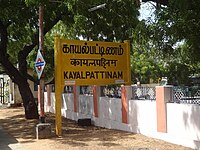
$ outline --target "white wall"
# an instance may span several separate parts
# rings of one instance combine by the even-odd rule
[[[55,93],[51,93],[50,98],[51,96],[51,108],[50,106],[49,112],[55,113]],[[47,98],[44,98],[44,102],[45,100],[44,104],[48,103],[47,102]],[[47,106],[44,106],[44,110],[48,110]],[[47,94],[44,94],[45,97]],[[46,92],[45,91],[45,93],[46,93]]]
[[[132,127],[132,131],[138,133],[145,133],[146,135],[157,131],[157,126],[156,109],[156,103],[155,101],[143,100],[129,100],[129,122]]]
[[[98,109],[99,114],[99,118],[96,118],[95,123],[95,125],[108,128],[118,129],[121,127],[119,127],[122,121],[122,117],[121,108],[122,110],[121,103],[121,99],[108,98],[104,97],[100,97],[98,105],[99,105],[99,111]]]
[[[80,118],[91,118],[94,125],[107,128],[113,129],[117,129],[126,131],[131,132],[138,133],[155,138],[164,140],[172,143],[181,145],[189,147],[196,149],[200,149],[200,105],[184,104],[167,103],[167,133],[163,133],[157,132],[157,124],[156,103],[155,101],[145,100],[129,100],[129,107],[128,120],[129,124],[122,123],[122,111],[121,99],[108,98],[104,97],[100,97],[98,103],[98,110],[99,116],[98,118],[94,117],[93,110],[93,97],[89,96],[79,95],[78,102],[78,112],[74,112],[73,94],[62,94],[63,101],[62,110],[62,115],[65,117],[76,121]],[[52,92],[51,97],[52,106],[51,106],[49,111],[55,113],[55,96]]]
[[[169,135],[173,138],[176,143],[180,143],[184,141],[184,144],[190,146],[188,145],[192,145],[197,148],[200,148],[200,107],[199,105],[191,104],[182,104],[168,103],[167,106],[167,130]]]
[[[93,96],[89,95],[90,96],[79,95],[78,104],[78,112],[84,115],[84,116],[81,117],[84,118],[91,118],[93,115],[94,110],[93,107]]]

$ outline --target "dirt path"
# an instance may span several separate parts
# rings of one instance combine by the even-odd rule
[[[191,150],[191,149],[181,146],[176,145],[159,140],[147,137],[140,134],[136,134],[115,130],[109,130],[104,128],[92,127],[79,127],[76,122],[69,120],[65,118],[62,119],[63,133],[63,137],[56,137],[55,132],[55,124],[54,122],[55,118],[54,114],[47,113],[46,122],[51,123],[53,135],[51,139],[37,140],[35,138],[35,125],[39,122],[36,120],[28,120],[24,119],[24,112],[22,107],[15,108],[0,108],[0,125],[11,135],[19,142],[17,143],[11,144],[8,146],[15,150],[20,150],[24,149],[33,150],[66,150],[75,149],[80,150],[78,149],[89,150],[100,150],[104,149],[115,150]]]

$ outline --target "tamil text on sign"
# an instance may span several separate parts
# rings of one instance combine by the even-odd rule
[[[107,42],[89,41],[71,40],[61,39],[57,38],[56,44],[55,46],[57,55],[56,56],[56,66],[60,69],[55,69],[60,72],[61,83],[65,85],[94,85],[117,84],[130,84],[130,42],[119,43]]]

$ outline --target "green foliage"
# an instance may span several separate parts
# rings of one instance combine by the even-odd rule
[[[43,4],[44,8],[44,33],[48,32],[57,21],[64,19],[68,20],[69,23],[66,25],[72,25],[73,21],[73,14],[69,11],[67,6],[71,5],[68,1],[61,3],[55,3],[48,0],[44,1],[40,1],[34,0],[25,1],[21,0],[17,1],[10,1],[2,0],[0,7],[1,11],[0,12],[0,23],[6,27],[7,31],[7,35],[8,35],[5,39],[1,39],[0,41],[6,40],[8,38],[6,53],[8,53],[9,59],[13,64],[14,67],[17,64],[21,64],[21,66],[25,66],[27,62],[20,62],[19,58],[19,54],[25,56],[27,52],[23,52],[23,48],[30,45],[34,44],[38,42],[38,29],[39,31],[38,20],[39,15],[38,13],[39,9],[38,4]],[[47,64],[44,70],[46,74],[44,78],[50,78],[53,74],[53,68],[52,70],[53,62],[53,34],[52,37],[45,40],[45,59]],[[34,63],[35,65],[36,54],[38,49],[37,45],[29,55],[27,59],[28,63],[28,67],[30,67],[35,71]],[[32,75],[37,79],[36,74]],[[22,60],[25,61],[26,57]],[[20,73],[25,75],[25,73]]]
[[[138,7],[132,0],[87,0],[83,1],[79,0],[63,0],[59,1],[43,0],[28,0],[10,1],[2,0],[0,7],[0,20],[5,24],[9,24],[8,31],[8,53],[13,64],[18,63],[18,55],[25,45],[32,43],[35,35],[38,35],[38,7],[41,3],[44,7],[44,25],[45,29],[50,28],[53,20],[59,20],[57,24],[50,30],[45,31],[45,53],[44,58],[47,64],[44,70],[46,80],[51,79],[53,75],[54,61],[53,38],[55,33],[60,34],[62,37],[70,39],[78,39],[81,37],[89,40],[112,41],[116,41],[131,40],[132,45],[131,58],[132,79],[139,78],[142,83],[148,83],[151,78],[156,82],[163,76],[167,76],[172,84],[177,80],[181,84],[187,81],[187,77],[192,74],[199,74],[200,70],[200,55],[199,51],[200,47],[199,41],[200,37],[200,25],[199,18],[200,14],[199,7],[200,2],[197,0],[192,1],[186,0],[170,0],[168,7],[162,7],[156,11],[156,21],[147,25],[144,21],[138,22]],[[38,48],[37,45],[27,58],[29,67],[35,70],[34,65]],[[87,9],[105,3],[107,7],[91,12]]]
[[[150,35],[150,31],[148,27],[145,23],[146,22],[140,22],[135,30],[135,31],[133,35],[133,40],[132,49],[131,62],[132,80],[135,84],[137,78],[139,79],[141,83],[149,83],[151,79],[155,83],[157,83],[159,78],[160,78],[165,74],[164,71],[164,62],[162,61],[162,57],[159,56],[159,52],[160,53],[153,44],[153,40],[151,40]]]
[[[121,41],[127,39],[129,39],[132,34],[132,32],[131,32],[135,27],[137,25],[138,21],[137,17],[139,14],[137,7],[131,0],[122,1],[116,0],[111,1],[99,0],[93,1],[95,0],[88,0],[84,1],[76,1],[75,5],[73,6],[74,20],[74,25],[69,27],[69,31],[75,32],[77,37],[81,36],[86,39],[101,40],[114,41],[112,40]],[[95,11],[91,12],[88,11],[88,9],[98,5],[102,4],[106,2],[106,8],[99,9]],[[65,24],[67,24],[68,20],[63,20]]]
[[[168,7],[162,9],[158,14],[158,25],[156,25],[160,27],[157,33],[162,29],[165,33],[166,34],[162,37],[158,37],[163,40],[165,35],[166,38],[167,36],[171,41],[167,42],[171,45],[175,44],[178,41],[182,41],[183,39],[185,43],[186,42],[189,47],[192,58],[190,59],[194,61],[199,61],[200,55],[199,51],[200,47],[199,41],[200,35],[200,24],[199,19],[200,13],[199,8],[200,10],[200,1],[198,0],[192,0],[194,1],[187,0],[179,1],[175,0],[171,0],[168,6]]]
[[[167,75],[169,81],[168,82],[169,84],[176,85],[189,85],[190,83],[189,77],[191,72],[190,73],[189,67],[185,64],[174,62],[172,62],[172,64],[171,62],[167,68],[167,72],[168,71],[166,75]]]
[[[123,1],[117,0],[112,1],[98,0],[88,0],[84,1],[76,0],[72,0],[70,1],[63,1],[63,3],[57,3],[61,10],[65,8],[70,12],[61,19],[45,36],[45,54],[44,58],[47,63],[47,65],[44,70],[46,75],[45,74],[45,78],[52,78],[54,69],[53,60],[53,44],[54,40],[53,38],[55,33],[60,35],[65,38],[70,39],[78,39],[81,37],[85,39],[97,40],[104,41],[121,41],[129,39],[132,37],[132,33],[134,29],[138,22],[137,16],[139,15],[137,6],[130,0]],[[45,21],[45,26],[47,26],[50,19],[52,19],[48,17],[54,15],[54,13],[51,13],[51,10],[59,11],[59,8],[55,9],[51,2],[45,4],[45,15],[44,13]],[[37,52],[37,48],[34,49],[36,50],[29,55],[29,64],[34,70],[34,64]],[[93,12],[89,12],[88,9],[103,3],[106,3],[106,8],[99,9]],[[29,3],[32,1],[29,1],[28,5],[37,5],[37,3]]]
[[[29,43],[31,40],[31,33],[35,31],[32,30],[36,30],[33,27],[33,25],[35,25],[37,21],[36,20],[37,16],[34,12],[33,14],[34,7],[33,9],[29,9],[29,7],[27,7],[24,2],[20,0],[18,1],[8,1],[2,0],[4,1],[1,1],[0,9],[1,9],[0,13],[0,17],[3,24],[10,24],[8,28],[8,43],[9,41],[8,48],[8,54],[10,55],[10,59],[13,63],[17,63],[17,57],[19,52],[22,48],[24,45],[24,43]],[[29,17],[32,16],[31,18]]]
[[[155,17],[155,22],[142,25],[139,31],[139,35],[135,34],[135,39],[141,39],[135,43],[140,45],[135,51],[136,53],[140,49],[138,53],[137,59],[143,62],[135,63],[140,69],[133,69],[136,73],[138,72],[143,79],[148,76],[143,73],[147,73],[150,67],[148,66],[155,66],[151,63],[156,61],[156,64],[160,70],[157,75],[161,77],[163,76],[167,76],[170,82],[168,83],[189,84],[188,76],[196,74],[195,75],[200,74],[200,52],[199,54],[200,45],[199,41],[200,37],[200,24],[199,20],[200,12],[199,10],[200,6],[200,0],[194,0],[192,1],[188,0],[170,0],[168,6],[161,7],[161,8],[155,11],[156,19]],[[137,55],[134,52],[133,55]],[[153,61],[149,60],[152,58]],[[157,73],[152,73],[155,75]],[[153,72],[152,70],[149,72]]]

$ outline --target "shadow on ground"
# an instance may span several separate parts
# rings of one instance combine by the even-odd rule
[[[0,150],[10,150],[12,149],[8,146],[11,144],[19,143],[18,142],[18,141],[6,132],[5,132],[1,126],[0,127]]]
[[[57,140],[55,141],[63,144],[67,144],[73,147],[79,146],[84,147],[84,146],[88,146],[87,142],[89,141],[93,141],[99,143],[100,146],[112,147],[113,146],[120,146],[120,144],[114,142],[118,139],[123,139],[124,137],[128,138],[129,135],[133,135],[133,133],[129,133],[121,131],[110,130],[103,128],[93,126],[87,127],[81,127],[77,125],[77,122],[64,118],[62,118],[62,137],[57,137],[55,134],[55,115],[51,113],[46,113],[46,122],[51,124],[52,130],[52,138],[49,140]],[[35,142],[35,135],[36,125],[40,122],[37,120],[26,120],[23,113],[22,108],[13,108],[15,109],[9,108],[12,109],[12,115],[5,116],[3,119],[0,119],[0,125],[10,133],[11,133],[13,137],[19,139],[17,138],[23,139],[21,143],[26,143]],[[131,139],[134,140],[133,136]]]
[[[11,141],[11,143],[17,142],[22,146],[32,145],[35,150],[36,144],[41,144],[40,149],[44,150],[47,145],[51,149],[99,149],[122,150],[131,150],[129,149],[138,150],[156,150],[154,149],[164,150],[168,149],[169,150],[183,150],[190,149],[184,147],[172,144],[159,140],[151,138],[138,134],[133,134],[133,133],[116,130],[111,130],[103,128],[91,126],[89,127],[84,127],[78,126],[77,122],[64,118],[62,118],[62,131],[63,133],[61,137],[57,137],[55,134],[55,114],[50,113],[46,113],[46,122],[51,124],[52,130],[52,137],[49,139],[36,141],[35,137],[36,125],[40,122],[37,120],[26,120],[24,117],[24,111],[22,107],[17,108],[10,108],[0,109],[0,125],[10,134],[17,140]],[[8,148],[9,141],[5,146]],[[5,150],[9,150],[11,149],[2,149]],[[20,144],[21,143],[26,143],[24,144]]]

